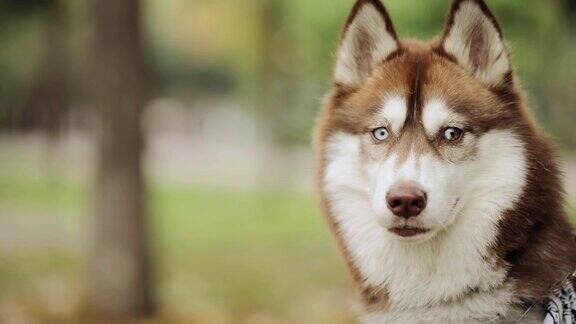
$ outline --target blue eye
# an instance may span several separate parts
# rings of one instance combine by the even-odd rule
[[[380,127],[375,129],[372,132],[372,134],[375,140],[379,141],[383,141],[385,140],[389,137],[389,133],[386,127]]]
[[[443,139],[450,142],[454,142],[460,140],[464,132],[463,130],[455,127],[449,127],[444,130],[443,135]]]

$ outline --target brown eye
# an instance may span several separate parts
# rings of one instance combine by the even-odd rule
[[[378,141],[384,141],[389,138],[389,133],[386,127],[380,127],[378,128],[377,128],[372,131],[373,138]]]
[[[449,142],[453,142],[457,141],[461,139],[464,132],[463,130],[455,127],[449,127],[444,130],[443,135],[443,139]]]

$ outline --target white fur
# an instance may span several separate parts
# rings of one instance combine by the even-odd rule
[[[446,52],[451,54],[457,59],[460,64],[473,73],[483,82],[489,85],[498,85],[503,80],[504,74],[510,70],[510,64],[505,45],[496,28],[490,19],[483,12],[476,2],[468,1],[461,4],[454,17],[454,23],[447,36],[444,45]],[[487,66],[481,66],[478,70],[474,70],[470,57],[470,52],[472,44],[468,41],[471,33],[476,30],[484,33],[484,43],[479,46],[488,50]],[[502,53],[500,57],[497,56]]]
[[[510,315],[512,298],[510,287],[503,285],[505,270],[497,268],[488,250],[497,233],[497,224],[505,210],[510,209],[521,194],[526,181],[526,161],[523,143],[513,134],[506,131],[493,131],[479,138],[479,154],[476,160],[458,164],[443,162],[432,156],[412,157],[399,165],[394,154],[378,162],[364,162],[360,155],[362,142],[360,137],[344,133],[336,133],[329,140],[326,153],[327,165],[324,176],[323,189],[340,232],[353,261],[367,284],[385,289],[389,294],[391,307],[390,311],[365,315],[365,323],[461,323],[486,322],[499,314]],[[414,181],[428,193],[428,205],[418,221],[433,231],[414,241],[406,241],[389,232],[386,228],[395,219],[385,208],[385,203],[378,203],[392,184],[401,180]],[[490,293],[482,292],[468,299],[460,300],[469,290],[475,288],[485,291],[496,289]],[[456,197],[460,197],[458,207],[450,211]]]
[[[457,127],[461,124],[462,117],[457,114],[447,107],[446,103],[442,99],[433,99],[429,100],[423,107],[422,121],[427,134],[430,136],[434,136],[441,128],[453,126]]]
[[[365,323],[375,324],[390,323],[433,323],[437,324],[452,323],[464,323],[468,324],[475,323],[485,323],[491,320],[495,322],[499,319],[495,314],[501,313],[505,314],[509,312],[509,306],[507,302],[512,298],[511,293],[507,286],[503,288],[489,293],[481,293],[469,298],[465,298],[459,303],[447,303],[433,307],[426,311],[416,311],[412,309],[402,310],[388,313],[382,312],[377,312],[366,315],[361,319]],[[480,314],[477,318],[472,317],[468,314]]]
[[[543,310],[538,307],[535,307],[526,311],[520,308],[513,308],[506,302],[512,298],[509,287],[505,287],[488,293],[480,293],[471,297],[463,299],[460,303],[454,303],[439,305],[438,307],[430,308],[425,311],[406,310],[393,312],[376,312],[365,315],[361,317],[361,322],[367,324],[400,323],[435,324],[484,324],[488,323],[495,324],[541,324]],[[495,316],[496,312],[504,316]]]
[[[357,66],[357,57],[356,38],[363,32],[367,33],[373,44],[370,55],[367,59],[373,69],[379,62],[383,60],[397,48],[397,41],[387,30],[385,20],[372,4],[367,3],[359,11],[344,36],[337,57],[337,61],[335,69],[335,80],[344,84],[351,86],[360,86],[369,76]]]
[[[383,119],[385,124],[388,124],[393,132],[397,133],[401,130],[404,125],[406,119],[407,113],[407,105],[406,100],[399,96],[386,97],[387,98],[383,100],[383,104],[378,117],[375,119]],[[384,125],[373,125],[376,127],[382,126]]]

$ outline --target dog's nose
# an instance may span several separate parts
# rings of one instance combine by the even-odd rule
[[[413,184],[402,183],[393,186],[388,193],[386,198],[388,207],[395,215],[406,219],[417,216],[425,209],[427,202],[427,198],[426,193]]]

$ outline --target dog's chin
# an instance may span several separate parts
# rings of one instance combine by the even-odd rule
[[[381,218],[379,222],[381,226],[385,229],[386,235],[392,236],[392,239],[402,242],[409,243],[423,243],[435,237],[442,229],[428,224],[422,224],[421,222],[411,219],[407,221],[403,220],[401,221],[397,218],[389,218],[387,222],[385,218]]]
[[[387,229],[387,233],[394,239],[400,242],[406,243],[410,243],[414,244],[423,243],[430,240],[438,234],[438,230],[433,229],[429,228],[417,227],[392,227]]]

